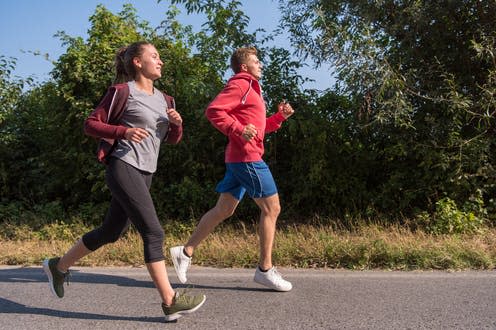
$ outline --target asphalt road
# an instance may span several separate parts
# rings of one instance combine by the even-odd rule
[[[173,323],[166,323],[163,318],[158,295],[144,268],[75,268],[64,298],[59,300],[52,295],[41,267],[23,267],[0,266],[0,329],[203,329],[448,329],[496,329],[496,271],[474,272],[394,272],[372,271],[358,272],[334,270],[304,270],[284,269],[280,270],[293,284],[294,288],[291,292],[279,293],[268,291],[252,281],[253,270],[237,269],[220,269],[192,267],[188,275],[192,286],[186,290],[207,294],[207,300],[200,310]],[[187,286],[179,284],[172,269],[168,268],[174,288],[182,291]]]

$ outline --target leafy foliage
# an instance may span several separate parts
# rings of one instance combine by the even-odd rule
[[[398,209],[411,214],[417,208],[433,210],[436,202],[449,196],[460,203],[476,195],[476,188],[481,188],[486,206],[494,211],[495,178],[494,161],[494,135],[496,104],[494,97],[495,51],[495,33],[492,22],[496,19],[496,3],[492,1],[378,1],[322,1],[280,0],[284,21],[289,22],[292,41],[301,56],[311,58],[318,64],[328,61],[334,65],[343,91],[354,100],[363,103],[363,107],[356,107],[357,114],[369,117],[363,126],[369,138],[367,148],[375,153],[378,167],[372,171],[383,177],[372,202],[374,208],[385,210]]]
[[[433,216],[431,217],[424,212],[418,216],[418,220],[432,233],[437,234],[462,234],[466,233],[470,234],[477,233],[481,233],[484,224],[484,220],[487,216],[487,212],[483,206],[483,201],[479,191],[478,190],[479,195],[472,200],[466,202],[461,210],[452,199],[446,197],[436,202],[436,209]]]
[[[496,13],[494,2],[468,1],[362,1],[280,0],[284,24],[289,30],[296,55],[313,60],[317,66],[324,62],[333,63],[339,84],[322,92],[302,89],[307,79],[298,73],[304,64],[286,49],[268,46],[258,39],[258,31],[248,31],[249,20],[237,0],[173,0],[162,23],[154,29],[138,18],[132,5],[125,5],[117,15],[99,5],[90,19],[91,26],[86,40],[59,32],[58,36],[66,50],[54,64],[51,81],[36,85],[29,80],[20,80],[10,76],[16,61],[0,56],[0,193],[2,214],[11,217],[12,205],[27,209],[35,205],[42,211],[57,210],[61,222],[66,210],[79,210],[87,222],[99,222],[110,196],[104,181],[104,166],[97,163],[94,154],[97,143],[82,132],[83,121],[97,104],[113,80],[113,58],[117,48],[138,40],[148,40],[156,46],[164,62],[163,76],[155,85],[175,97],[177,108],[184,120],[184,139],[179,145],[162,147],[152,191],[160,217],[196,221],[216,200],[215,185],[224,172],[223,163],[226,138],[210,126],[204,116],[204,109],[221,89],[225,81],[229,57],[235,47],[256,44],[264,64],[263,89],[269,115],[282,99],[289,100],[297,111],[278,132],[267,136],[265,160],[270,164],[280,191],[284,218],[297,222],[321,216],[340,218],[345,224],[351,217],[391,219],[418,216],[432,232],[474,232],[496,214],[495,134],[496,130],[496,36],[492,26]],[[206,19],[199,32],[178,22],[178,5]],[[255,218],[258,212],[253,203],[241,203],[236,217]]]

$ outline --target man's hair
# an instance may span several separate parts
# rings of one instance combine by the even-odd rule
[[[241,64],[246,64],[247,60],[250,55],[257,55],[257,51],[255,47],[243,47],[235,50],[232,55],[230,63],[231,67],[235,74],[239,73],[241,70]]]

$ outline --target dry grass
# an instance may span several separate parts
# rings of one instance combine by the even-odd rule
[[[424,269],[496,269],[496,229],[487,229],[480,235],[431,235],[421,231],[414,232],[404,228],[393,226],[389,227],[366,225],[350,230],[337,230],[330,227],[320,226],[301,225],[278,228],[274,252],[274,263],[280,266],[305,268],[322,267],[356,269],[386,269],[401,270]],[[195,251],[194,265],[225,267],[255,267],[258,257],[258,237],[254,226],[235,228],[231,226],[221,226]],[[18,265],[28,265],[39,264],[46,257],[60,255],[70,248],[83,229],[78,228],[77,235],[65,227],[63,238],[56,238],[52,235],[34,235],[18,234],[23,239],[1,239],[0,244],[0,264]],[[103,247],[80,261],[77,265],[86,266],[104,266],[143,265],[143,255],[141,237],[132,231],[117,242]],[[191,229],[167,234],[163,251],[167,252],[169,247],[185,242]],[[60,232],[60,228],[56,228],[56,232]]]

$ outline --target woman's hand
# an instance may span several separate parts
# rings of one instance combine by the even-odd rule
[[[144,129],[140,128],[128,128],[125,133],[125,139],[130,140],[130,141],[140,143],[141,141],[149,136],[149,132]]]
[[[182,124],[182,118],[180,114],[174,109],[168,109],[167,112],[169,118],[169,122],[174,125],[179,126],[183,125]]]

